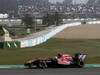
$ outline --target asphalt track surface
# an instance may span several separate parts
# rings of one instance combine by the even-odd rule
[[[100,75],[100,68],[56,68],[54,69],[0,69],[0,75]]]

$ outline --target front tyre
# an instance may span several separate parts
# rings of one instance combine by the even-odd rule
[[[78,63],[79,68],[83,68],[84,66],[84,61],[83,63],[82,61]]]

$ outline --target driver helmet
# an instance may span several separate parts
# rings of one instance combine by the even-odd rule
[[[61,58],[62,56],[61,52],[60,54],[59,52],[57,55],[58,58]]]

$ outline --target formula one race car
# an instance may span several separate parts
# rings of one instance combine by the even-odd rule
[[[86,57],[86,54],[78,53],[77,53],[73,56],[68,55],[70,54],[61,54],[59,53],[58,55],[53,58],[43,59],[37,59],[28,61],[23,65],[27,68],[36,68],[34,67],[39,68],[83,68],[84,66],[84,61]]]

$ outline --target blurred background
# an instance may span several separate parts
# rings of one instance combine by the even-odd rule
[[[47,27],[53,25],[59,25],[63,23],[65,23],[66,19],[92,19],[90,18],[99,19],[100,17],[100,0],[0,0],[0,26],[6,27],[10,32],[12,34],[13,38],[20,37],[18,36],[22,37],[30,33],[33,33],[37,31],[43,30]]]

